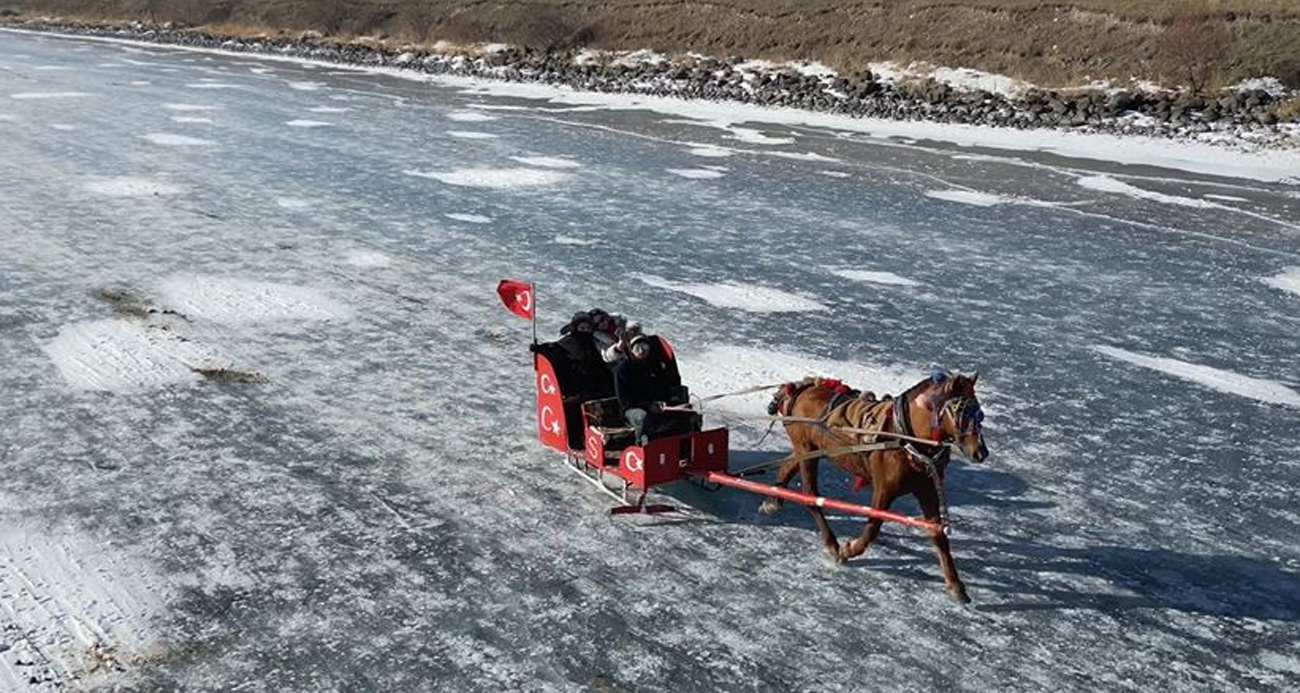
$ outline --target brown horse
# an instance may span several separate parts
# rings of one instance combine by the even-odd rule
[[[870,441],[872,436],[839,432],[836,427],[866,428],[869,412],[885,413],[883,429],[936,442],[933,446],[918,445],[867,452],[827,455],[841,468],[872,486],[872,508],[886,510],[897,498],[909,494],[915,496],[926,519],[943,524],[945,532],[934,532],[932,538],[949,595],[962,602],[970,601],[955,568],[948,544],[941,481],[949,450],[941,445],[953,440],[971,462],[982,463],[989,455],[982,437],[982,412],[974,392],[978,374],[970,377],[937,375],[910,388],[890,404],[871,406],[872,400],[845,395],[842,389],[818,381],[803,389],[787,386],[778,391],[772,407],[789,417],[834,423],[784,423],[793,447],[792,460],[778,468],[776,485],[786,486],[797,469],[801,474],[803,491],[817,496],[817,457],[799,457],[817,450],[831,451]],[[883,521],[870,518],[859,537],[840,546],[820,507],[808,506],[827,552],[840,564],[864,553],[877,536]],[[771,515],[781,508],[780,499],[767,499],[760,510]],[[881,435],[879,442],[892,440]]]

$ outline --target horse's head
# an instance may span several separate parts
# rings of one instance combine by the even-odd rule
[[[982,463],[988,458],[988,451],[982,435],[982,424],[984,416],[980,403],[975,393],[975,385],[979,377],[977,373],[970,377],[959,375],[951,377],[946,385],[951,385],[952,396],[944,403],[940,419],[943,437],[954,441],[967,459],[974,463]]]

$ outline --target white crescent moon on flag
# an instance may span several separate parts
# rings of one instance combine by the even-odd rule
[[[516,302],[526,311],[531,311],[532,307],[532,301],[531,290],[519,292],[516,297]]]

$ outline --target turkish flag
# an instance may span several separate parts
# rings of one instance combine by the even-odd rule
[[[497,288],[497,292],[505,307],[513,313],[526,319],[532,320],[534,316],[534,289],[531,284],[512,280],[501,280]]]

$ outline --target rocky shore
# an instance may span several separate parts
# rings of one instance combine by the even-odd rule
[[[5,25],[31,30],[134,39],[166,44],[291,56],[369,67],[390,67],[432,73],[567,86],[582,90],[737,102],[865,117],[1020,128],[1050,128],[1282,147],[1300,146],[1300,94],[1274,88],[1228,88],[1211,95],[1159,90],[1091,89],[1052,90],[1029,88],[1010,93],[961,88],[926,77],[902,79],[865,70],[842,75],[788,65],[699,56],[669,59],[651,54],[606,54],[576,49],[541,51],[500,46],[413,48],[388,46],[379,41],[341,42],[309,32],[293,37],[256,38],[224,36],[167,25],[134,24],[115,26],[10,19]]]

